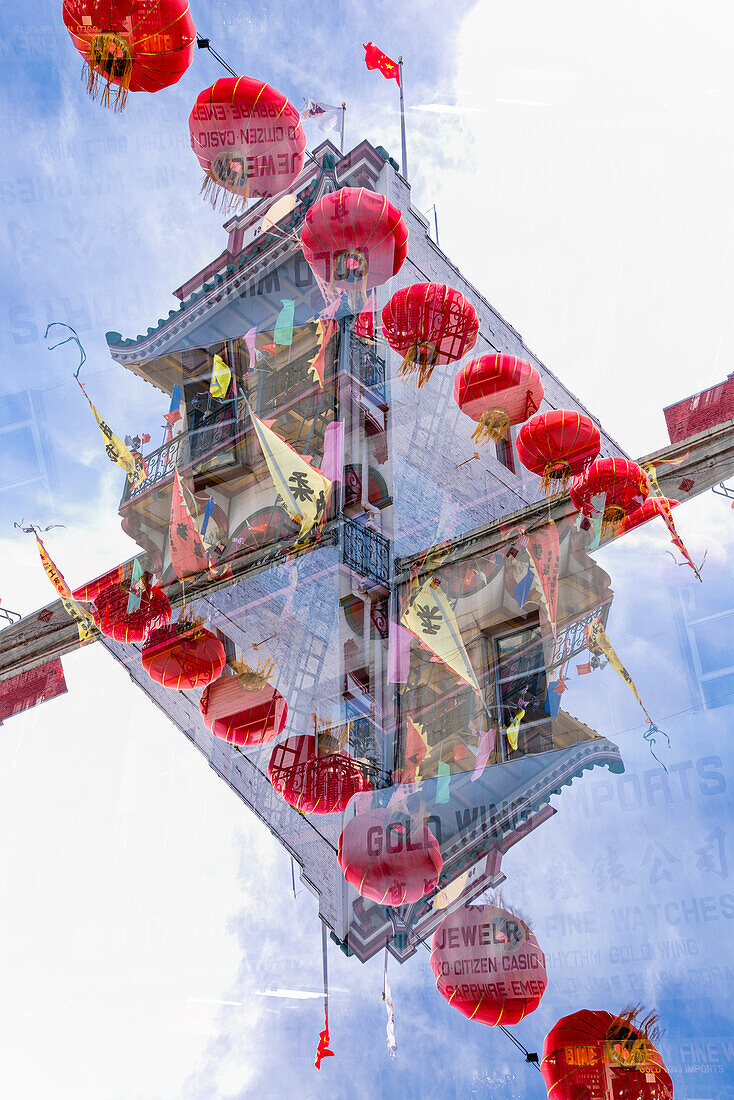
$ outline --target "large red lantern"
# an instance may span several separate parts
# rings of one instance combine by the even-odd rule
[[[200,701],[200,710],[206,726],[217,737],[239,747],[249,747],[272,741],[281,733],[286,723],[288,709],[285,699],[262,675],[249,671],[241,675],[225,675],[205,689]]]
[[[501,354],[487,354],[469,362],[457,373],[454,389],[454,397],[461,410],[478,424],[471,438],[479,443],[506,438],[508,427],[521,423],[538,411],[544,395],[544,388],[538,372],[530,363],[511,355]]]
[[[516,447],[518,458],[525,468],[541,477],[541,492],[550,497],[565,492],[571,479],[585,470],[598,455],[600,447],[600,431],[590,418],[572,410],[554,410],[549,412],[539,413],[523,424],[518,433]]]
[[[354,309],[361,303],[369,290],[386,282],[399,271],[407,255],[408,231],[400,211],[383,196],[362,188],[347,188],[324,195],[307,213],[301,233],[304,258],[326,290],[336,295],[345,290]]]
[[[626,516],[622,523],[622,533],[626,533],[647,522],[656,516],[665,517],[666,513],[679,505],[679,501],[672,499],[648,496],[642,505]]]
[[[629,1011],[617,1017],[606,1011],[581,1010],[559,1020],[546,1037],[540,1069],[552,1100],[651,1100],[673,1100],[673,1085],[664,1063],[653,1042],[657,1035],[653,1016],[635,1024],[635,1011]]]
[[[273,748],[268,767],[268,774],[274,788],[287,803],[302,813],[326,814],[344,811],[351,798],[356,794],[371,788],[355,759],[348,752],[340,751],[325,754],[319,752],[318,739],[312,734],[293,736]]]
[[[338,843],[338,862],[347,881],[364,897],[378,904],[396,907],[417,901],[435,889],[443,866],[438,841],[423,819],[394,806],[370,807],[368,801],[366,806],[346,822]]]
[[[209,196],[213,206],[226,210],[244,204],[249,197],[269,197],[288,189],[302,170],[306,140],[296,108],[279,92],[264,82],[247,77],[220,79],[199,94],[189,118],[191,145],[205,174],[202,192]]]
[[[133,574],[133,560],[115,567],[102,575],[73,590],[72,595],[76,602],[91,602],[106,588],[123,583],[131,583]]]
[[[602,527],[602,537],[609,537],[620,533],[624,519],[641,507],[650,490],[649,481],[643,469],[636,463],[626,459],[614,457],[595,460],[584,473],[575,479],[570,488],[571,500],[575,508],[588,518],[592,518],[597,510],[593,502],[594,498],[604,496]]]
[[[154,631],[150,636],[141,653],[143,667],[153,680],[168,688],[179,690],[189,690],[205,687],[222,674],[226,659],[224,647],[219,638],[199,623],[179,620],[178,622]]]
[[[88,92],[94,100],[101,94],[101,103],[117,110],[124,108],[128,91],[144,91],[153,92],[177,83],[192,63],[196,30],[190,14],[188,0],[64,0],[62,12],[64,21],[76,48],[84,58]]]
[[[537,1008],[547,985],[545,958],[534,935],[523,921],[504,909],[490,905],[466,905],[446,915],[433,936],[430,960],[438,990],[450,1005],[467,1017],[490,1026],[515,1024]]]
[[[143,642],[152,631],[169,624],[172,613],[170,602],[161,588],[154,586],[143,588],[139,595],[135,592],[131,593],[129,586],[123,583],[111,585],[105,588],[95,596],[91,617],[102,634],[117,641],[129,643]],[[131,595],[138,606],[128,611]]]
[[[417,374],[417,383],[420,388],[430,377],[435,366],[459,360],[474,346],[478,335],[479,323],[475,309],[460,292],[443,284],[419,283],[397,291],[383,308],[382,315],[383,332],[390,346],[405,357],[398,372],[401,377],[409,378]]]

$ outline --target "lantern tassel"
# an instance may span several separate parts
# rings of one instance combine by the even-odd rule
[[[204,199],[209,201],[213,209],[225,214],[233,212],[238,212],[244,209],[250,196],[250,183],[248,179],[244,193],[233,192],[228,189],[214,176],[206,171],[201,187],[201,193]]]
[[[568,464],[550,464],[546,466],[541,480],[540,487],[542,494],[549,500],[565,495],[573,475]]]
[[[508,413],[500,408],[491,408],[483,412],[477,426],[471,437],[475,441],[481,445],[490,441],[498,442],[506,437],[510,422]]]
[[[90,42],[88,57],[82,72],[82,78],[86,80],[88,94],[94,101],[99,97],[102,106],[121,112],[125,107],[132,77],[133,57],[130,45],[125,38],[111,31],[106,31],[95,35]],[[116,94],[112,95],[112,84],[116,85]]]
[[[611,505],[604,510],[601,531],[602,539],[615,538],[621,534],[623,521],[625,517],[625,513],[623,508],[617,505]]]
[[[258,691],[266,686],[274,670],[274,662],[268,658],[261,658],[254,669],[243,662],[234,660],[229,662],[231,668],[237,673],[239,686],[246,691]]]
[[[416,343],[410,347],[398,370],[398,376],[407,381],[417,375],[417,387],[421,388],[429,379],[436,364],[437,354],[437,348]]]

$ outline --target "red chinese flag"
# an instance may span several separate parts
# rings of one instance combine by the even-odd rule
[[[394,78],[400,86],[400,80],[399,65],[376,47],[374,43],[362,44],[365,51],[365,60],[367,68],[371,70],[378,69],[386,79]]]

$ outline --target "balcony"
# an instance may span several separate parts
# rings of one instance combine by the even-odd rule
[[[374,585],[385,588],[389,587],[390,577],[390,543],[384,536],[359,522],[343,517],[341,523],[342,562],[360,576],[372,581]]]
[[[145,457],[146,475],[143,481],[134,487],[126,480],[121,506],[145,493],[155,486],[173,477],[176,468],[182,470],[195,464],[197,473],[205,472],[214,465],[229,465],[234,459],[234,451],[238,433],[238,424],[233,405],[227,403],[198,420],[194,409],[191,419],[191,429],[175,437]]]
[[[349,349],[349,372],[366,388],[372,391],[384,404],[387,400],[385,361],[378,356],[373,346],[362,342],[353,337],[350,342]]]

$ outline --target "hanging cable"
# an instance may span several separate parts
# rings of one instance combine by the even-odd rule
[[[236,78],[238,75],[218,53],[211,45],[209,39],[202,36],[197,33],[197,45],[199,49],[207,49],[213,57],[231,76]]]
[[[232,77],[237,78],[239,74],[230,66],[212,46],[209,38],[206,38],[197,33],[197,45],[199,49],[206,49],[212,56]],[[323,166],[317,159],[308,149],[304,149],[305,155],[309,158],[320,168]]]

